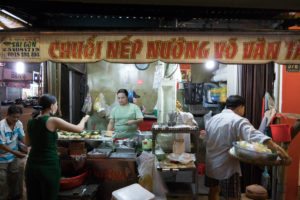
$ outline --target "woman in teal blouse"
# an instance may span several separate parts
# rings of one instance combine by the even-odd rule
[[[56,113],[57,109],[57,102],[55,97],[48,94],[46,94],[39,98],[39,104],[41,108],[41,113],[33,119],[29,120],[27,128],[28,128],[28,132],[25,136],[26,143],[32,147],[27,161],[25,172],[25,177],[27,192],[27,200],[58,200],[59,185],[60,177],[61,179],[59,160],[57,152],[57,146],[56,142],[58,137],[56,130],[58,129],[73,132],[81,132],[84,128],[84,126],[89,117],[88,115],[82,118],[82,119],[78,125],[73,125],[61,119],[50,115]]]
[[[138,124],[142,122],[143,120],[143,115],[140,109],[137,105],[128,102],[128,91],[125,89],[120,89],[117,93],[117,97],[119,104],[119,105],[113,108],[111,113],[110,115],[110,119],[107,130],[110,131],[114,130],[116,134],[115,138],[131,138],[136,135],[137,130],[138,128]]]

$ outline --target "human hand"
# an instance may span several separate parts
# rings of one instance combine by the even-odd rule
[[[91,115],[86,115],[82,118],[84,118],[85,122],[87,122],[90,116]]]
[[[201,130],[200,133],[199,137],[202,139],[204,139],[206,135],[207,134],[205,130]]]
[[[22,158],[26,157],[26,154],[23,153],[19,151],[14,151],[14,155],[18,158]]]
[[[279,164],[288,166],[289,165],[291,164],[292,160],[290,156],[285,152],[287,151],[284,151],[279,145],[277,148],[277,154],[279,155],[280,159],[279,161],[278,159]]]
[[[276,163],[276,164],[280,165],[284,165],[287,166],[291,164],[292,160],[289,156],[288,158],[282,158],[277,160]]]

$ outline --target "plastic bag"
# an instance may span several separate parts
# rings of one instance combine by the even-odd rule
[[[96,98],[93,106],[93,110],[99,114],[97,115],[100,115],[102,117],[106,116],[107,107],[109,107],[106,104],[106,103],[103,93],[99,93],[99,94]]]
[[[182,125],[197,126],[198,125],[194,118],[193,114],[189,112],[179,112],[177,118],[177,123],[178,125]]]
[[[153,89],[158,89],[160,87],[163,77],[164,77],[165,63],[164,63],[160,61],[158,61],[156,67],[155,73],[154,74],[153,85]]]
[[[139,176],[139,184],[141,185],[145,188],[150,191],[152,191],[153,185],[153,176],[154,162],[155,158],[153,154],[149,153],[144,151],[137,159],[138,170]]]
[[[84,114],[85,112],[86,114],[91,112],[92,108],[92,99],[90,93],[88,93],[84,101],[84,102],[83,106],[81,110]]]

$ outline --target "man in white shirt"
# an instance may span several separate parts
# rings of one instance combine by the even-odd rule
[[[245,112],[245,101],[243,97],[236,95],[228,96],[226,103],[226,108],[221,113],[214,116],[206,123],[206,134],[205,138],[206,142],[206,170],[205,185],[210,188],[209,195],[209,200],[218,200],[220,191],[222,196],[227,200],[235,199],[236,200],[241,198],[240,189],[240,180],[241,172],[239,160],[230,156],[228,152],[234,141],[243,140],[250,142],[257,142],[265,144],[271,149],[277,151],[286,165],[290,164],[291,160],[289,156],[282,148],[272,141],[272,139],[261,132],[255,129],[247,119],[243,117]]]
[[[26,155],[19,151],[18,146],[18,141],[24,142],[24,132],[22,123],[19,119],[22,113],[22,108],[14,105],[13,105],[8,108],[6,117],[0,121],[0,200],[15,199],[18,195],[18,187],[19,169],[18,158],[24,158]]]

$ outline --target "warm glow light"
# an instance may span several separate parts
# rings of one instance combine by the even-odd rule
[[[25,64],[22,62],[17,62],[16,65],[16,72],[19,74],[24,74],[25,70]]]
[[[217,63],[213,60],[208,60],[210,61],[206,61],[205,64],[205,68],[208,70],[213,70],[215,68],[216,64]]]
[[[137,84],[140,85],[141,85],[145,82],[143,80],[139,79],[138,81],[137,79]]]

